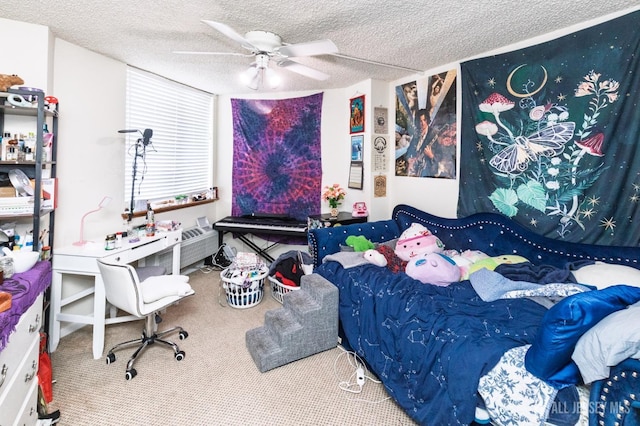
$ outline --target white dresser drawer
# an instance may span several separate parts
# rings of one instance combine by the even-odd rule
[[[37,381],[34,380],[31,385],[31,388],[20,411],[16,417],[16,419],[13,425],[16,426],[35,426],[37,423],[39,417],[37,409],[37,400],[38,386]]]
[[[32,395],[32,388],[34,383],[37,384],[37,375],[39,351],[39,339],[33,339],[32,343],[25,355],[21,360],[22,362],[9,383],[9,388],[0,395],[0,426],[7,426],[12,425],[16,422],[17,418],[23,414],[21,410],[29,406],[30,402],[25,404],[28,396]],[[37,401],[34,398],[33,402]]]
[[[31,345],[34,340],[39,341],[39,334],[42,323],[42,319],[43,295],[41,294],[34,303],[21,317],[16,327],[16,330],[10,334],[7,346],[0,353],[0,400],[9,387],[9,384],[16,373],[19,367]]]

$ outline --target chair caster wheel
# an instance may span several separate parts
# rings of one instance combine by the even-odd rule
[[[106,357],[106,364],[108,365],[114,362],[115,362],[116,358],[115,354],[113,353],[109,353]]]
[[[179,334],[179,339],[181,340],[185,340],[189,335],[186,331],[181,331]]]
[[[127,371],[125,376],[126,380],[130,380],[134,378],[137,375],[137,371],[133,368]]]
[[[178,361],[182,361],[185,357],[185,353],[184,351],[180,351],[175,354],[175,359]]]

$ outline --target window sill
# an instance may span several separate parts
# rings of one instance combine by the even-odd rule
[[[160,207],[154,208],[154,213],[158,214],[159,213],[167,212],[180,209],[202,205],[212,203],[219,199],[207,199],[200,201],[192,201],[181,204],[175,204],[169,205],[165,207]],[[138,211],[133,213],[132,218],[140,217],[146,217],[146,211]],[[124,219],[128,219],[129,217],[128,213],[124,213],[120,215]]]

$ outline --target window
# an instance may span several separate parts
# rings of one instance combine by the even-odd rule
[[[125,158],[125,203],[131,204],[134,164],[136,173],[133,198],[137,205],[141,202],[145,207],[147,200],[169,199],[182,194],[191,194],[205,191],[212,187],[213,147],[213,112],[214,96],[210,94],[134,68],[128,67],[127,75],[126,128],[140,131],[127,134],[127,146]],[[145,129],[152,129],[152,136],[147,146],[141,142]]]

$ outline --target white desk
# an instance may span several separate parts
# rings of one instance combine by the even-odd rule
[[[90,243],[83,246],[72,246],[56,249],[53,256],[52,267],[52,275],[50,321],[50,352],[56,351],[61,335],[61,322],[68,322],[75,323],[75,330],[89,324],[93,325],[93,356],[96,360],[101,357],[104,349],[104,339],[105,325],[139,319],[133,316],[122,316],[116,317],[113,311],[110,318],[106,318],[106,302],[104,285],[97,263],[97,259],[104,259],[110,262],[123,264],[138,261],[154,255],[172,246],[172,274],[180,274],[180,244],[182,237],[182,230],[156,233],[155,237],[141,237],[139,242],[130,243],[125,239],[122,248],[111,250],[104,250],[104,244]],[[65,274],[90,276],[94,277],[94,286],[62,298],[64,282],[63,278]],[[91,295],[93,295],[93,311],[89,316],[62,312],[63,307]]]

